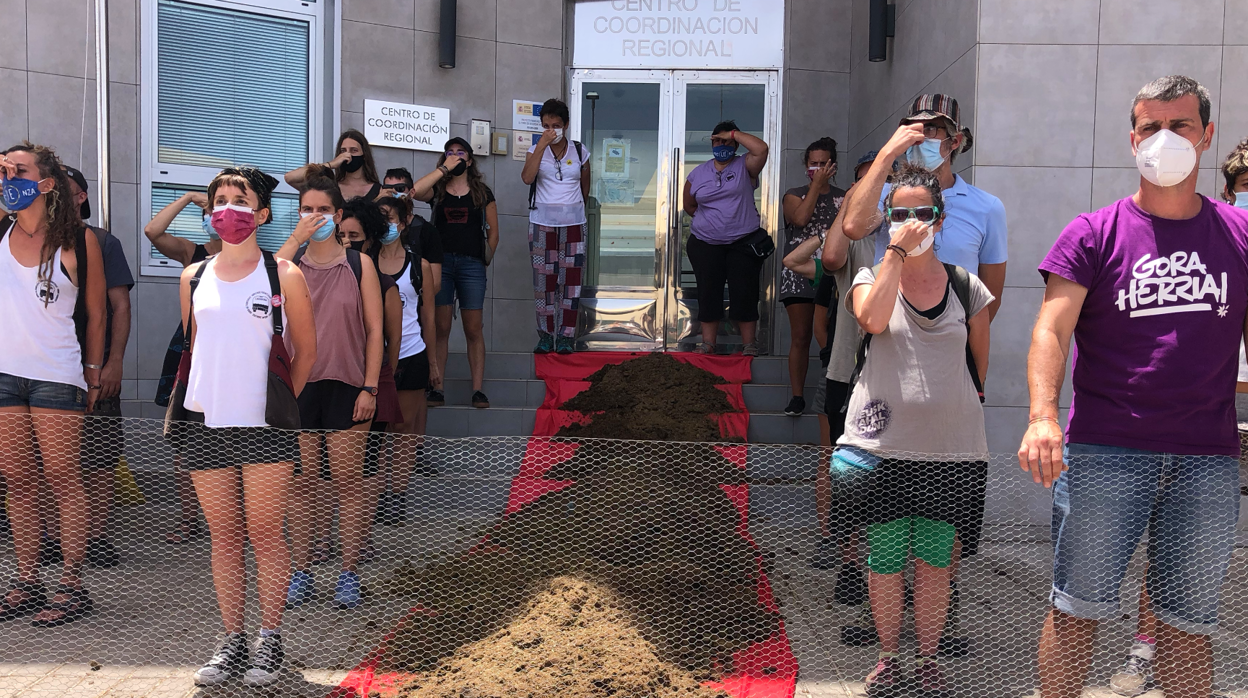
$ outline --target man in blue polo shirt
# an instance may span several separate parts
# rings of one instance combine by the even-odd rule
[[[957,155],[970,149],[972,142],[970,130],[961,126],[959,105],[953,97],[941,94],[926,94],[917,98],[895,134],[881,150],[864,177],[845,198],[843,232],[852,240],[861,239],[878,228],[883,221],[882,205],[888,190],[886,181],[896,160],[903,157],[934,172],[938,176],[946,206],[944,225],[936,241],[937,256],[943,262],[957,265],[978,276],[996,299],[988,307],[990,319],[994,317],[1000,305],[1005,280],[1008,249],[1005,209],[998,198],[968,183],[952,170]],[[875,259],[880,262],[888,243],[888,236],[877,236]]]

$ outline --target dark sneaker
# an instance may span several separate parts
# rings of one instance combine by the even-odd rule
[[[793,396],[784,410],[785,414],[792,417],[797,417],[802,415],[806,407],[804,397],[800,396]]]
[[[205,665],[195,672],[193,679],[196,686],[215,686],[243,673],[248,663],[248,650],[245,633],[228,634],[217,649],[212,657]]]
[[[361,581],[359,575],[355,572],[343,569],[337,581],[334,596],[334,603],[340,609],[353,609],[363,604],[363,593]]]
[[[292,609],[310,601],[315,597],[315,589],[314,580],[310,572],[298,570],[292,574],[288,589],[286,604],[286,609]]]
[[[44,538],[41,543],[39,555],[39,565],[58,565],[63,563],[63,555],[59,539]]]
[[[880,657],[875,667],[868,675],[865,680],[866,695],[870,698],[893,698],[899,695],[903,683],[900,663],[897,657],[892,656],[888,657]]]
[[[919,657],[916,667],[915,681],[916,695],[920,698],[947,698],[950,694],[942,671],[936,660],[930,657]]]
[[[875,628],[873,616],[869,604],[863,604],[860,612],[851,625],[841,626],[841,642],[846,645],[857,647],[874,645],[880,642]]]
[[[445,397],[443,391],[434,389],[426,389],[426,398],[427,406],[433,407],[445,405]]]
[[[833,602],[853,606],[861,605],[866,601],[868,593],[865,575],[860,567],[850,564],[846,564],[841,567],[834,589]]]
[[[267,637],[262,637],[258,640],[253,659],[249,667],[244,674],[242,683],[246,686],[268,686],[278,681],[282,670],[284,655],[280,634],[274,634]]]
[[[554,351],[555,345],[553,335],[542,332],[539,331],[539,340],[534,349],[534,354],[546,354]]]
[[[88,539],[86,554],[89,565],[93,568],[110,568],[115,567],[121,563],[121,556],[119,550],[106,538]]]
[[[575,338],[561,336],[555,339],[555,349],[556,353],[564,355],[575,353]]]
[[[490,408],[490,403],[488,397],[480,390],[474,392],[471,398],[471,406],[475,408],[481,409]]]
[[[826,536],[821,538],[817,546],[816,551],[811,561],[810,565],[813,569],[822,570],[829,570],[836,569],[839,564],[839,551],[834,537],[830,536]]]
[[[950,658],[962,658],[971,655],[971,643],[969,638],[958,634],[958,628],[960,624],[960,593],[957,581],[952,581],[951,586],[951,592],[947,617],[938,648],[939,656]]]

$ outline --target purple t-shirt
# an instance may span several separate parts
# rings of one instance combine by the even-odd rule
[[[1203,198],[1202,212],[1190,220],[1167,220],[1147,214],[1130,197],[1075,219],[1063,231],[1039,267],[1042,276],[1054,273],[1089,289],[1074,331],[1073,397],[1067,434],[1068,442],[1102,444],[1189,455],[1239,455],[1234,402],[1238,359],[1248,307],[1248,212]]]
[[[715,244],[725,244],[733,242],[760,228],[760,218],[754,199],[754,190],[759,186],[752,179],[745,165],[745,157],[737,156],[721,171],[715,169],[715,160],[709,160],[697,166],[689,173],[687,180],[698,206],[691,223],[691,233],[704,242]]]

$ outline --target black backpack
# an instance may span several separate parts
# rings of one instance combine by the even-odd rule
[[[968,330],[968,339],[965,349],[966,364],[981,404],[985,401],[984,390],[969,342],[970,298],[970,274],[963,268],[950,264],[943,264],[955,295],[964,309]],[[850,386],[845,402],[839,412],[843,415],[847,413],[849,401],[865,363],[866,354],[873,335],[865,334],[857,351],[855,368],[849,382]],[[878,277],[881,265],[877,264],[873,268],[873,273]]]
[[[529,210],[536,210],[537,179],[535,175],[533,182],[530,184],[529,199]],[[571,141],[577,153],[578,159],[578,167],[583,167],[585,162],[583,154],[582,144],[577,141]]]
[[[360,251],[347,248],[346,253],[348,264],[357,280],[357,287],[362,281],[362,265],[360,259]],[[300,247],[291,260],[291,263],[297,266],[303,257],[307,247]]]
[[[77,287],[79,291],[72,316],[75,324],[76,336],[85,362],[86,360],[86,336],[88,320],[86,304],[86,284],[90,272],[85,240],[87,229],[85,225],[76,233],[74,252],[77,265]],[[7,218],[7,223],[0,231],[0,241],[12,228],[16,222],[16,214],[10,214]]]

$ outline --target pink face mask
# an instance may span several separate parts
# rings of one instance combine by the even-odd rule
[[[808,167],[806,173],[809,179],[813,181],[815,174],[822,168],[815,166],[817,167]]]
[[[218,206],[213,209],[212,219],[212,226],[223,242],[234,245],[242,244],[254,233],[257,228],[254,211],[249,207],[231,204]]]

